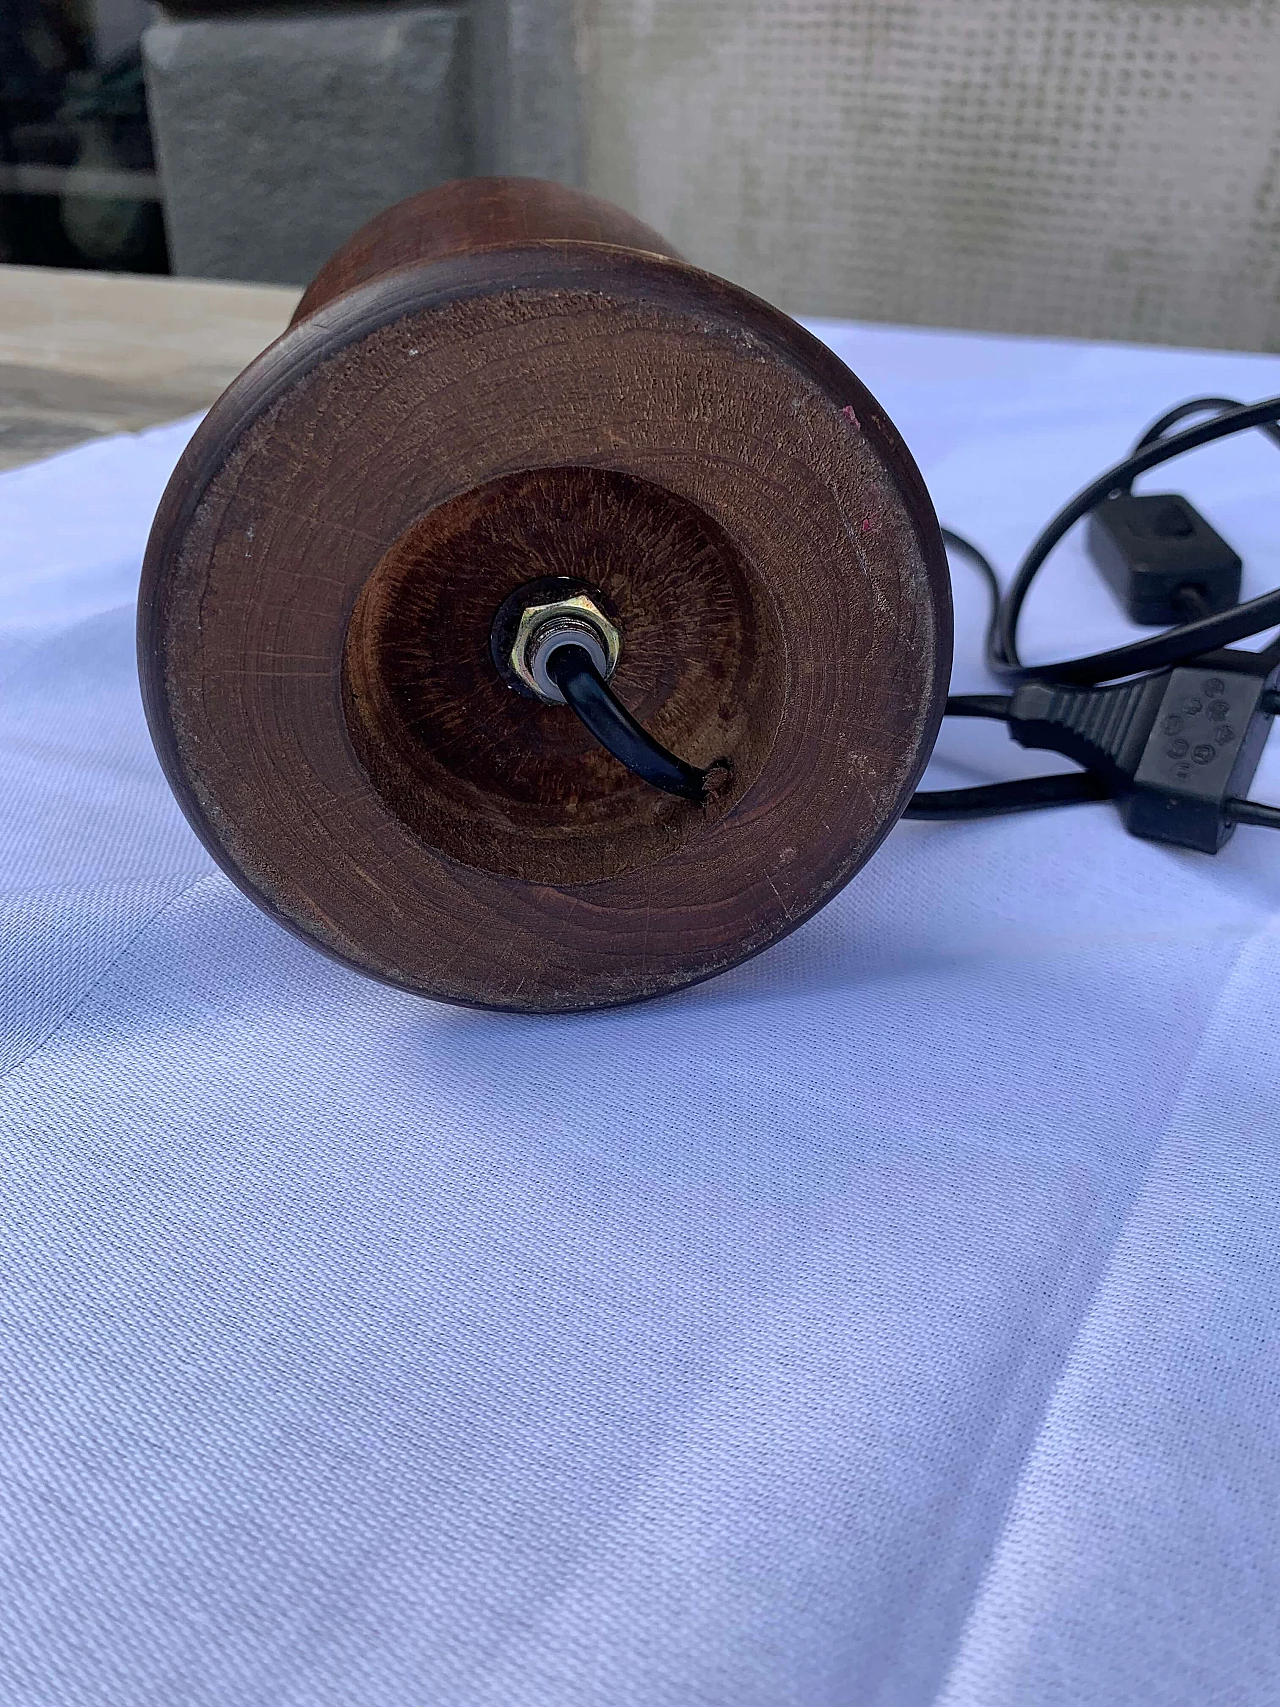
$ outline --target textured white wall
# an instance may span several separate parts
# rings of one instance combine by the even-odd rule
[[[1029,332],[1266,349],[1280,348],[1280,4],[1275,0],[576,0],[586,184],[666,232],[689,257],[798,312]]]

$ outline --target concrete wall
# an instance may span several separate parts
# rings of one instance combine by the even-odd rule
[[[471,170],[471,92],[467,10],[457,3],[297,15],[163,22],[146,31],[144,57],[174,271],[193,276],[304,284],[342,241],[372,214],[398,199]]]
[[[582,15],[576,0],[471,0],[471,35],[473,59],[473,130],[477,173],[545,177],[564,184],[580,185],[584,175],[581,76]]]
[[[585,182],[668,234],[687,255],[797,312],[1103,338],[1271,349],[1280,348],[1280,4],[1261,0],[577,0],[576,29],[582,84]]]
[[[160,26],[146,42],[176,263],[181,271],[299,282],[372,210],[428,183],[470,170],[524,173],[587,185],[665,232],[691,258],[798,312],[1006,331],[1262,349],[1280,348],[1280,5],[1273,0],[470,0],[470,4]]]

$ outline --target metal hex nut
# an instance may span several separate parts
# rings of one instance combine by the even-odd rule
[[[620,655],[621,637],[615,626],[586,593],[580,593],[556,601],[528,606],[521,614],[510,656],[511,667],[517,676],[544,702],[560,703],[559,699],[552,699],[532,673],[530,666],[531,644],[540,631],[557,619],[568,619],[566,625],[584,626],[595,632],[603,646],[606,663],[603,673],[607,679],[614,673]]]

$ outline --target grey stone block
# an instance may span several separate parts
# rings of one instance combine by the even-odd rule
[[[462,5],[417,5],[373,10],[157,23],[143,37],[146,74],[174,271],[190,276],[299,284],[307,282],[330,253],[367,218],[398,199],[471,170],[471,99],[467,8]]]
[[[472,11],[474,123],[477,172],[542,177],[577,187],[584,182],[582,75],[585,17],[580,0],[474,0]]]

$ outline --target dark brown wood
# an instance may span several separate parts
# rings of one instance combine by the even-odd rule
[[[142,686],[156,746],[183,807],[217,859],[254,899],[307,939],[374,976],[447,1000],[538,1012],[597,1007],[665,993],[733,965],[787,933],[839,889],[882,841],[911,794],[937,732],[950,661],[949,581],[935,517],[913,462],[874,399],[827,349],[775,309],[652,248],[558,236],[532,210],[576,193],[494,189],[450,187],[452,230],[468,227],[468,193],[480,209],[531,198],[523,233],[405,266],[406,238],[380,277],[368,277],[372,247],[345,273],[353,288],[328,297],[230,387],[196,434],[167,491],[149,545],[139,614]],[[566,709],[541,706],[507,689],[488,656],[488,623],[513,588],[550,573],[588,579],[616,608],[624,643],[614,687],[657,737],[694,763],[728,760],[728,782],[705,808],[656,793],[595,747]]]
[[[308,286],[293,317],[295,323],[312,315],[329,301],[403,266],[418,265],[488,248],[519,246],[542,240],[604,243],[680,259],[676,251],[653,229],[606,201],[549,181],[523,178],[474,178],[452,181],[398,202],[369,221],[335,252]]]
[[[346,640],[347,726],[365,769],[396,814],[427,842],[465,863],[540,884],[592,884],[661,859],[743,797],[767,753],[782,687],[777,623],[724,532],[677,493],[606,468],[562,467],[521,471],[443,502],[402,535],[369,578],[357,602]],[[619,682],[630,708],[660,741],[701,767],[727,759],[731,780],[706,809],[661,793],[624,770],[565,710],[514,693],[494,667],[488,642],[495,611],[508,594],[544,575],[567,575],[600,589],[626,638]]]

